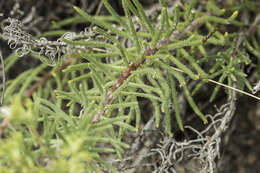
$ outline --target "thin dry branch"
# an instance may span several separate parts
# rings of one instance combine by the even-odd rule
[[[258,24],[260,20],[260,14],[258,15],[257,15],[253,23],[250,27],[246,32],[241,32],[236,45],[235,50],[234,48],[231,54],[231,56],[234,56],[240,47],[243,41],[255,33],[257,29]]]

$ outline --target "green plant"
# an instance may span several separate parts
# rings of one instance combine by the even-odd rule
[[[1,107],[4,113],[1,117],[4,123],[1,132],[1,138],[0,161],[1,172],[100,172],[104,167],[113,172],[119,172],[102,157],[103,153],[116,153],[119,158],[123,158],[123,151],[130,147],[122,140],[127,129],[134,132],[139,131],[142,117],[140,105],[138,99],[144,98],[150,101],[155,113],[155,127],[164,126],[168,134],[172,136],[172,122],[176,122],[182,132],[184,129],[178,97],[179,91],[183,91],[185,98],[196,115],[207,125],[208,120],[192,97],[209,82],[227,83],[228,91],[228,99],[232,99],[232,91],[237,85],[242,92],[247,86],[249,91],[253,91],[243,67],[251,63],[248,51],[255,55],[259,58],[259,49],[256,38],[252,38],[253,46],[249,43],[245,34],[223,32],[219,29],[228,25],[245,28],[247,25],[236,19],[242,7],[238,8],[220,9],[214,0],[208,1],[205,11],[193,11],[198,2],[194,0],[183,6],[174,6],[173,10],[169,12],[166,1],[160,0],[160,14],[155,21],[150,20],[142,6],[138,0],[122,0],[125,17],[119,16],[108,2],[104,0],[104,4],[111,15],[110,17],[91,16],[78,7],[74,7],[80,16],[55,23],[52,28],[56,28],[73,23],[80,23],[89,22],[95,25],[84,32],[78,33],[56,30],[34,37],[23,30],[23,25],[19,20],[9,18],[4,22],[3,37],[7,40],[10,47],[17,51],[5,59],[6,72],[22,56],[28,55],[41,60],[42,64],[32,69],[27,70],[14,79],[6,81],[7,88],[5,92],[5,107]],[[221,87],[217,84],[209,99],[211,102],[215,99]],[[60,36],[56,41],[48,41],[44,36]],[[192,88],[187,84],[191,80],[196,82],[196,86]],[[205,27],[207,31],[201,34],[199,27]],[[54,66],[52,70],[47,73],[48,65]],[[252,2],[246,1],[244,5],[250,6]],[[242,42],[247,45],[242,47]]]

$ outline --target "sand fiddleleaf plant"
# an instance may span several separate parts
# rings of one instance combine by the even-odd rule
[[[119,172],[102,158],[103,153],[116,153],[119,158],[123,158],[123,151],[130,146],[122,141],[126,130],[138,132],[143,118],[139,101],[142,97],[151,102],[155,116],[155,127],[164,126],[168,135],[173,136],[172,123],[176,123],[182,132],[184,128],[178,97],[180,92],[184,93],[185,98],[193,111],[204,124],[209,123],[204,113],[196,103],[193,96],[210,81],[215,80],[228,86],[228,97],[232,98],[232,87],[236,84],[242,90],[247,87],[249,91],[253,91],[242,66],[251,63],[247,53],[247,49],[258,57],[258,49],[255,39],[251,43],[238,34],[222,33],[217,27],[227,25],[244,26],[236,19],[240,11],[231,10],[227,13],[225,9],[220,9],[213,0],[208,1],[205,11],[195,11],[198,1],[193,0],[185,7],[175,6],[171,12],[164,1],[160,1],[160,14],[155,21],[150,20],[139,0],[121,0],[125,16],[120,16],[112,7],[107,0],[103,0],[104,5],[111,14],[111,18],[92,16],[79,7],[73,7],[79,15],[73,18],[55,23],[52,28],[58,28],[65,25],[88,22],[95,26],[79,33],[60,30],[44,33],[35,37],[22,30],[22,23],[15,19],[8,18],[3,25],[3,38],[7,39],[10,47],[17,51],[5,59],[6,71],[21,57],[28,55],[40,59],[43,63],[36,68],[27,70],[14,79],[7,82],[7,88],[5,92],[6,104],[10,106],[3,109],[6,127],[1,129],[1,136],[7,136],[1,142],[7,146],[0,150],[0,157],[3,158],[9,147],[13,147],[19,151],[26,151],[24,155],[28,158],[25,166],[17,164],[11,168],[15,171],[21,168],[28,172],[38,171],[83,172],[100,172],[103,167],[114,172]],[[15,162],[15,151],[10,152],[10,158],[4,158],[0,168],[7,169],[8,165]],[[209,98],[209,102],[215,99],[220,90],[221,85],[216,85]],[[43,36],[58,35],[57,41],[49,41]],[[222,51],[217,53],[209,49],[213,46],[221,47]],[[203,27],[207,28],[208,33],[200,33],[198,28]],[[196,85],[193,89],[187,84],[191,81],[195,81]],[[52,65],[53,69],[46,73],[47,65]],[[25,157],[19,152],[18,159]],[[240,48],[244,40],[246,47]],[[101,146],[106,143],[106,147]]]

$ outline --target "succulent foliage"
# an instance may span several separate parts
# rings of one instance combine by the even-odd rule
[[[27,56],[41,60],[41,64],[34,68],[28,69],[15,78],[7,81],[4,96],[5,101],[1,109],[2,127],[0,145],[0,171],[8,172],[100,172],[104,169],[108,169],[113,172],[119,171],[102,158],[104,154],[116,153],[119,158],[123,159],[123,151],[130,147],[122,140],[126,131],[138,132],[143,116],[141,112],[140,100],[145,99],[151,102],[155,116],[156,127],[163,126],[171,137],[174,132],[171,124],[177,124],[181,131],[185,130],[178,96],[183,93],[192,110],[206,125],[208,120],[196,101],[195,96],[213,80],[228,86],[227,91],[227,97],[231,100],[233,87],[255,93],[259,90],[259,83],[253,88],[247,78],[245,66],[256,60],[250,58],[250,54],[260,59],[259,38],[259,29],[257,29],[258,38],[254,37],[248,39],[246,34],[236,32],[230,33],[221,31],[229,26],[237,28],[249,28],[249,26],[236,19],[245,7],[253,8],[253,2],[245,1],[244,5],[225,9],[219,8],[214,0],[209,0],[204,10],[196,10],[196,6],[200,1],[194,0],[187,4],[170,6],[165,0],[160,0],[160,14],[152,20],[138,0],[121,0],[125,16],[120,16],[106,0],[102,1],[109,12],[111,16],[92,16],[79,7],[74,6],[77,16],[53,23],[51,31],[34,36],[25,31],[23,23],[17,19],[9,18],[2,22],[2,37],[15,52],[4,59],[6,73],[10,70],[13,65],[18,62],[20,57]],[[81,32],[68,32],[60,28],[73,23],[91,23],[91,27]],[[223,86],[215,84],[215,88],[210,91],[212,95],[207,99],[212,102],[217,98]],[[192,80],[195,84],[192,88],[189,84]],[[51,42],[48,38],[59,38]],[[200,28],[204,28],[205,32],[200,32]]]

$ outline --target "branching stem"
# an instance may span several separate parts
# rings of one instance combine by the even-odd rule
[[[142,58],[140,62],[141,63],[132,62],[129,68],[125,71],[122,74],[117,80],[116,84],[113,86],[112,87],[109,92],[108,92],[106,96],[106,100],[104,104],[104,109],[102,111],[98,111],[94,117],[92,121],[92,123],[96,123],[104,114],[107,109],[108,105],[112,102],[113,98],[112,97],[113,92],[118,89],[131,74],[134,71],[142,65],[145,61],[147,56],[149,56],[155,54],[158,50],[158,48],[156,47],[154,48],[148,48]]]
[[[106,100],[103,107],[103,110],[99,110],[95,115],[92,121],[92,123],[96,123],[105,113],[109,104],[111,103],[113,99],[112,96],[113,92],[119,88],[124,82],[132,73],[134,71],[142,65],[145,61],[147,56],[150,56],[154,54],[158,51],[160,47],[168,44],[174,40],[179,39],[180,39],[186,36],[188,32],[190,32],[196,29],[201,24],[198,19],[196,19],[181,33],[177,30],[174,32],[172,34],[169,39],[165,40],[165,39],[160,40],[154,48],[148,48],[142,58],[141,62],[137,64],[135,63],[137,62],[132,62],[129,68],[125,71],[122,74],[118,79],[116,83],[110,90],[107,94],[106,96]]]
[[[29,88],[25,93],[27,97],[31,97],[34,92],[41,86],[45,84],[50,78],[51,80],[52,74],[50,71],[49,73],[48,73],[44,76],[36,83],[30,88]],[[64,69],[74,61],[74,59],[70,58],[59,68],[59,71],[62,71]]]

